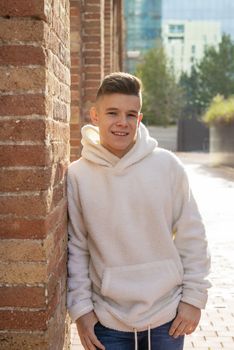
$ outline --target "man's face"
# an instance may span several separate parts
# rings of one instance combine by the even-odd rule
[[[132,148],[136,140],[138,127],[143,115],[140,113],[141,105],[139,96],[114,93],[113,94],[101,96],[98,100],[95,107],[90,110],[91,119],[94,124],[99,127],[100,139],[101,144],[107,149],[118,157],[121,158]]]

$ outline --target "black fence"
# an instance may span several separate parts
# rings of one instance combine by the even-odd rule
[[[181,152],[196,151],[209,151],[209,128],[205,126],[202,122],[196,119],[196,117],[192,117],[185,119],[180,119],[178,123],[177,147],[177,150]]]

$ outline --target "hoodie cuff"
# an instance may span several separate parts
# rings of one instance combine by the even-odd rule
[[[181,301],[194,306],[200,309],[204,309],[206,305],[208,297],[207,293],[202,293],[198,291],[192,291],[188,289],[183,291]]]
[[[91,301],[88,306],[87,304],[86,306],[81,308],[80,305],[76,304],[72,306],[68,309],[69,314],[73,323],[75,323],[77,319],[84,315],[85,314],[93,310],[94,308],[94,307]]]

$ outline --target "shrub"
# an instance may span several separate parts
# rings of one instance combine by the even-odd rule
[[[230,96],[230,97],[226,99],[222,96],[218,95],[213,98],[213,99],[211,103],[203,117],[203,121],[208,124],[215,124],[226,123],[226,124],[234,122],[234,96]]]

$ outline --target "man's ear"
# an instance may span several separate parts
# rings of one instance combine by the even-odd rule
[[[90,118],[92,122],[95,126],[98,126],[98,122],[99,120],[97,112],[96,107],[92,106],[94,107],[91,107],[89,113],[90,111]]]
[[[139,117],[138,118],[138,127],[143,118],[143,113],[140,113]]]

